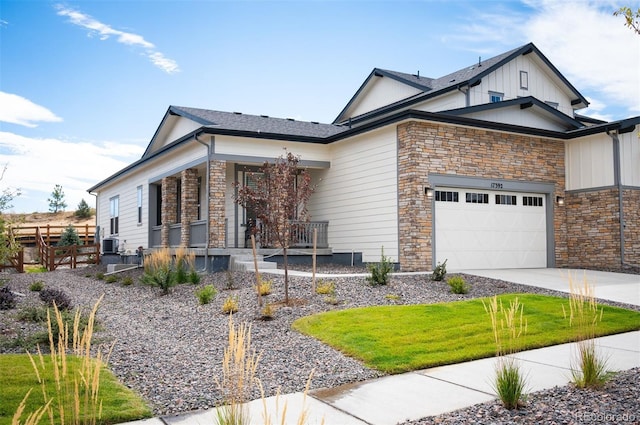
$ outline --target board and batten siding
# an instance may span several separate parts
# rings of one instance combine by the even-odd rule
[[[309,203],[309,210],[312,220],[329,220],[329,245],[335,253],[362,252],[364,262],[376,262],[380,260],[381,248],[394,262],[398,262],[397,152],[396,127],[392,126],[377,130],[364,135],[351,138],[330,145],[331,159],[331,168],[324,170],[313,170],[312,177],[317,183],[316,190]]]
[[[399,82],[389,77],[374,77],[359,95],[356,101],[345,114],[346,117],[355,117],[366,113],[400,100],[402,100],[422,92],[421,90]]]
[[[569,94],[565,93],[553,79],[546,68],[540,65],[529,56],[521,55],[482,78],[481,84],[471,88],[469,94],[470,106],[489,103],[490,99],[489,91],[504,93],[504,100],[509,100],[527,96],[532,96],[544,102],[554,102],[558,104],[558,110],[569,116],[573,116],[573,110]],[[528,81],[528,89],[522,89],[520,83],[520,71],[527,71]]]
[[[565,143],[566,185],[566,190],[577,190],[611,186],[614,184],[613,145],[611,138],[605,134],[598,134],[578,139],[570,140]]]
[[[621,155],[621,181],[624,186],[640,187],[640,126],[636,126],[634,131],[619,135]]]

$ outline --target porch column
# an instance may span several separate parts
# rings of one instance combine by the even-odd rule
[[[226,188],[226,161],[222,160],[213,160],[210,162],[209,177],[209,206],[208,210],[209,230],[209,248],[226,248],[225,210]]]
[[[182,171],[181,176],[181,184],[182,188],[181,199],[181,246],[186,247],[190,247],[190,236],[191,222],[197,219],[198,192],[197,169],[187,169]]]
[[[177,195],[178,190],[177,179],[174,177],[166,177],[162,179],[162,191],[161,189],[162,202],[161,221],[162,219],[161,242],[161,247],[169,247],[169,239],[170,225],[177,221]]]

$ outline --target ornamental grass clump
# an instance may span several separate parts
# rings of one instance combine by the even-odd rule
[[[162,291],[163,295],[169,294],[170,290],[178,283],[176,274],[172,269],[172,258],[169,249],[162,249],[153,252],[145,258],[144,265],[144,273],[141,279],[143,283],[153,286],[159,287]]]
[[[228,344],[224,351],[222,365],[222,377],[216,379],[217,386],[222,395],[224,405],[218,407],[216,419],[218,425],[242,425],[251,423],[247,402],[250,401],[252,393],[257,386],[256,372],[260,356],[251,346],[251,325],[244,323],[234,326],[232,315],[229,320],[229,329]]]
[[[181,247],[175,251],[175,255],[174,268],[176,277],[175,277],[178,284],[182,284],[187,282],[198,283],[191,281],[192,276],[191,272],[195,271],[195,254],[185,248]]]
[[[504,406],[508,409],[515,409],[522,405],[525,399],[526,379],[521,370],[518,361],[511,355],[524,348],[522,338],[526,333],[527,324],[523,316],[523,305],[519,301],[517,297],[510,302],[508,310],[504,308],[501,301],[499,302],[497,296],[493,296],[487,304],[483,299],[483,305],[491,320],[497,356],[496,373],[493,386]]]
[[[45,362],[45,357],[39,349],[36,358],[27,352],[35,373],[36,380],[41,386],[41,392],[44,399],[44,405],[28,415],[24,424],[37,424],[46,413],[50,423],[93,424],[100,422],[102,411],[102,401],[100,397],[100,373],[107,360],[99,349],[92,358],[92,340],[96,315],[102,296],[94,306],[89,316],[87,324],[81,330],[81,313],[77,309],[71,328],[64,321],[62,311],[54,304],[52,317],[51,310],[47,310],[47,319],[49,338],[50,361]],[[25,405],[31,391],[29,391],[13,416],[12,424],[20,424]],[[46,368],[52,368],[54,385],[47,385],[44,378],[51,375]]]
[[[580,388],[598,388],[604,385],[611,375],[607,370],[607,358],[598,352],[595,342],[595,338],[598,325],[602,320],[604,310],[596,303],[594,287],[584,278],[582,285],[576,285],[573,279],[569,274],[569,287],[570,291],[568,316],[563,304],[564,317],[569,319],[569,326],[575,331],[576,351],[575,357],[572,362],[571,373],[574,384]]]

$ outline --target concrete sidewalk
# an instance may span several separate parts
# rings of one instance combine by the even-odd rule
[[[491,384],[496,362],[495,357],[457,364],[438,367],[327,389],[313,390],[306,396],[302,393],[288,394],[250,402],[248,406],[252,424],[266,424],[265,417],[269,417],[272,424],[297,424],[301,413],[306,410],[307,418],[306,424],[347,425],[392,425],[405,421],[441,414],[492,400],[497,398]],[[571,380],[571,362],[575,353],[575,342],[518,353],[513,356],[519,360],[522,372],[528,377],[527,393],[567,385]],[[596,338],[597,346],[603,355],[608,357],[608,365],[611,372],[640,367],[640,331]],[[216,422],[216,409],[205,410],[132,422],[128,424],[139,425],[209,425]]]
[[[498,398],[491,384],[494,374],[496,357],[416,371],[328,389],[313,390],[307,395],[300,393],[288,394],[247,403],[253,424],[297,424],[301,413],[307,412],[306,424],[347,425],[390,425],[456,410]],[[514,270],[465,270],[466,273],[567,292],[569,273],[578,285],[585,279],[595,286],[596,297],[640,306],[640,275],[561,269]],[[571,380],[571,363],[576,353],[575,342],[517,353],[513,356],[519,360],[522,372],[528,377],[527,393],[567,385]],[[608,367],[612,372],[640,367],[640,331],[597,338],[596,343],[601,353],[608,358]],[[215,423],[216,409],[166,416],[128,423],[136,425],[201,425]]]

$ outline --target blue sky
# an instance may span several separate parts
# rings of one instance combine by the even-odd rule
[[[185,1],[0,1],[0,165],[7,165],[0,188],[20,188],[22,194],[14,200],[14,212],[48,211],[48,199],[56,184],[62,185],[70,211],[84,198],[93,207],[95,199],[85,190],[140,157],[170,104],[331,123],[374,67],[437,77],[532,41],[592,104],[580,113],[608,120],[640,115],[640,37],[624,26],[622,19],[611,15],[621,5],[640,7],[639,1],[608,2],[532,0],[524,1]]]

